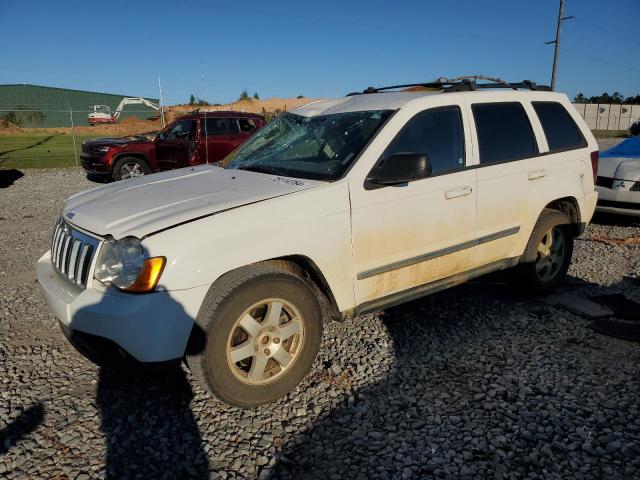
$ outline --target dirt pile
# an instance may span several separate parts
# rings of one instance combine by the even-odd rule
[[[0,135],[1,133],[8,134],[15,134],[20,132],[22,130],[18,126],[8,121],[8,120],[3,119],[1,120],[0,121]]]
[[[179,116],[187,114],[197,108],[202,112],[229,110],[254,113],[260,114],[291,110],[306,104],[316,101],[320,99],[303,97],[301,98],[271,98],[263,100],[250,98],[251,99],[240,100],[227,104],[212,106],[200,106],[180,105],[165,107],[165,117],[167,122],[170,122]]]

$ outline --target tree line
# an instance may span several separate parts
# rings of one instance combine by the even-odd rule
[[[640,95],[625,97],[617,91],[610,95],[606,92],[599,95],[588,97],[580,93],[574,97],[573,102],[578,103],[605,104],[617,104],[636,105],[640,105]]]

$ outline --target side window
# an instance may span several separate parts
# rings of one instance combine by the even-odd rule
[[[217,118],[205,118],[201,119],[201,130],[202,134],[206,136],[211,135],[228,135],[237,133],[237,128],[234,119],[226,118]]]
[[[256,129],[256,125],[255,120],[254,120],[250,118],[240,118],[238,119],[239,127],[241,132],[251,132],[255,130]]]
[[[562,104],[555,102],[532,102],[533,107],[537,114],[543,128],[546,137],[550,152],[585,147],[586,141],[572,117]]]
[[[477,131],[481,164],[489,164],[521,159],[534,156],[538,153],[538,149],[530,122],[522,104],[518,102],[511,102],[507,103],[481,103],[471,105]]]
[[[166,138],[171,139],[186,138],[190,138],[194,135],[195,131],[196,122],[193,120],[182,120],[176,122],[167,129],[166,134]]]
[[[426,110],[417,114],[409,120],[385,151],[384,155],[385,159],[395,154],[404,153],[426,154],[432,166],[432,173],[436,174],[464,167],[464,136],[460,109],[456,106],[451,106]]]

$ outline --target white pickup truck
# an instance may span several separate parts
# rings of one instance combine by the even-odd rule
[[[324,320],[353,316],[423,296],[493,271],[515,267],[519,279],[532,291],[547,291],[562,282],[571,259],[573,240],[591,219],[598,198],[593,185],[599,155],[596,141],[565,95],[546,91],[529,82],[514,84],[481,84],[466,80],[419,84],[440,90],[411,92],[382,88],[307,105],[284,114],[265,127],[218,166],[206,165],[160,173],[103,186],[69,197],[54,231],[51,248],[37,263],[40,288],[68,338],[80,352],[102,366],[165,364],[185,360],[196,378],[214,395],[229,403],[247,408],[272,401],[292,390],[309,370],[319,349]]]

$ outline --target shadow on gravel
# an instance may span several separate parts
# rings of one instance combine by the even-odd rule
[[[0,431],[0,455],[6,454],[9,450],[37,428],[43,422],[44,412],[42,404],[37,403],[21,413],[13,422]]]
[[[600,225],[611,226],[634,227],[640,226],[640,216],[636,217],[628,215],[620,215],[607,213],[597,212],[592,219],[592,223]]]
[[[0,188],[7,188],[13,185],[15,181],[24,176],[24,175],[20,170],[14,169],[0,169]]]
[[[72,344],[86,357],[99,365],[107,365],[111,368],[100,368],[95,402],[100,412],[102,430],[105,437],[107,450],[104,470],[108,479],[140,478],[145,479],[209,479],[208,463],[200,431],[191,408],[193,393],[185,372],[179,364],[141,366],[133,357],[124,355],[122,350],[114,349],[115,344],[76,330],[83,317],[81,309],[63,331]],[[161,308],[176,322],[190,322],[181,304],[166,295]],[[84,307],[91,311],[100,311],[100,304]],[[205,342],[204,332],[198,330],[201,342]],[[199,346],[192,346],[189,353],[196,353]],[[113,308],[113,304],[104,306],[104,309]],[[137,335],[145,335],[140,330]]]
[[[355,390],[301,433],[289,440],[270,475],[271,479],[328,479],[507,478],[566,478],[594,472],[584,478],[629,478],[635,474],[640,446],[633,438],[635,413],[637,358],[640,354],[632,345],[590,333],[586,321],[528,298],[506,285],[479,283],[457,287],[380,313],[395,356],[395,365],[382,380],[364,388]],[[450,307],[464,298],[467,311],[461,317],[459,308]]]
[[[162,379],[154,377],[133,377],[125,379],[120,375],[101,368],[97,392],[97,403],[101,413],[102,430],[106,438],[107,450],[105,471],[108,479],[133,478],[176,479],[181,478],[208,479],[208,464],[200,433],[190,406],[193,394],[185,373],[181,370],[172,372]]]

